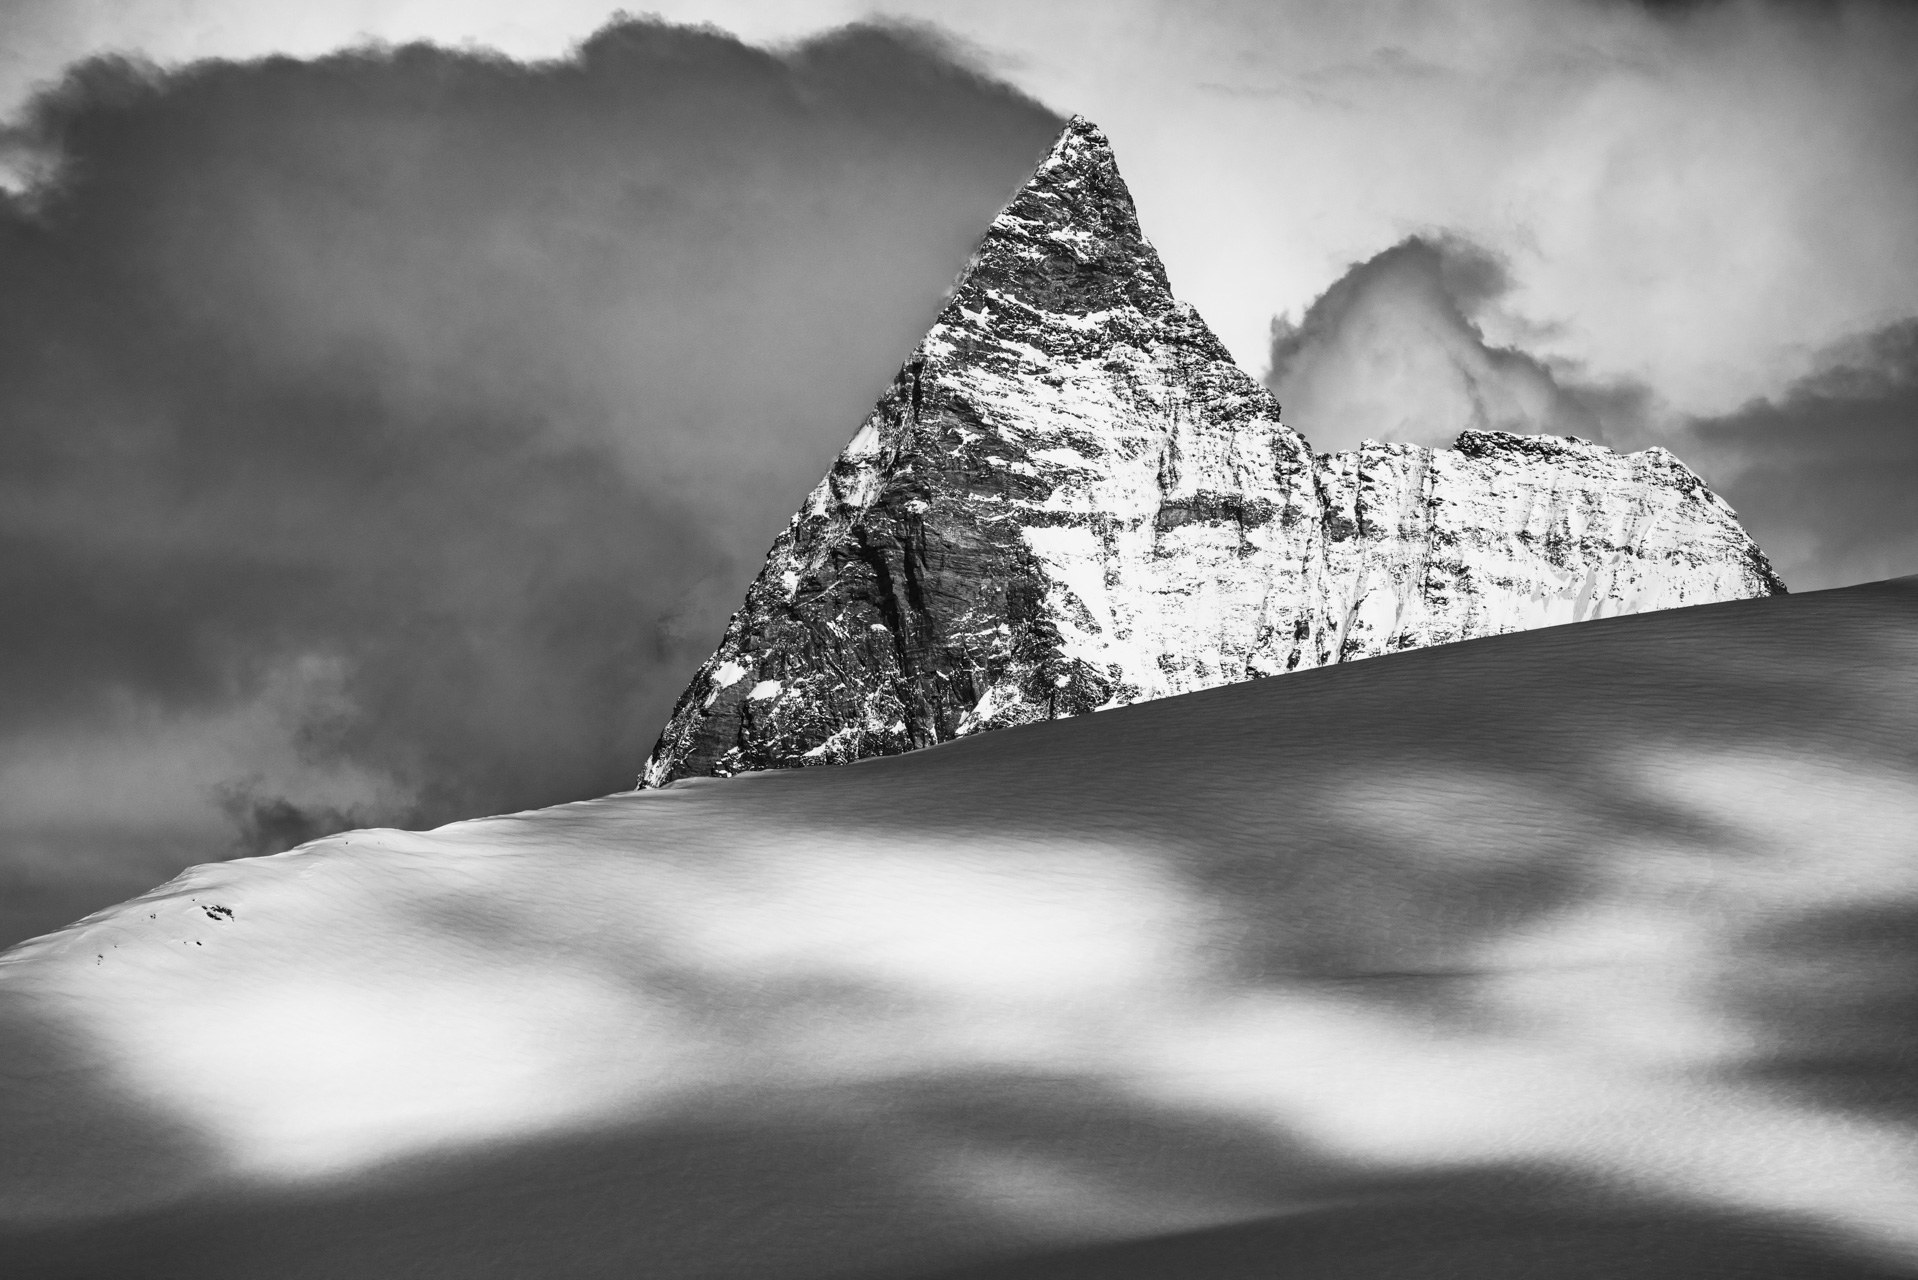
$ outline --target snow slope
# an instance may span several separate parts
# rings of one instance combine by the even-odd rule
[[[1468,431],[1453,451],[1374,443],[1352,453],[1316,457],[1266,390],[1236,367],[1200,317],[1174,296],[1102,133],[1076,118],[988,231],[946,307],[875,409],[781,536],[718,647],[687,687],[643,772],[642,783],[892,754],[977,732],[1475,636],[1784,590],[1728,506],[1665,449],[1622,455],[1579,440]]]
[[[782,1280],[834,1276],[1885,1276],[1918,1271],[1918,579],[1696,607],[1472,640],[998,732],[852,766],[703,781],[421,832],[357,831],[274,856],[199,867],[154,892],[0,956],[0,1268],[18,1277],[701,1276]]]

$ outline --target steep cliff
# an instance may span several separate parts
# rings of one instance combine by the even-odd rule
[[[1783,588],[1728,506],[1664,449],[1623,456],[1579,440],[1468,432],[1451,452],[1388,444],[1317,457],[1188,305],[1176,301],[1101,132],[1077,117],[990,229],[937,321],[775,546],[716,650],[681,696],[640,783],[892,754],[969,734],[1403,649],[1588,618],[1781,592]]]

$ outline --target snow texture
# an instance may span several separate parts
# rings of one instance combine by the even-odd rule
[[[720,643],[681,697],[641,777],[641,784],[888,755],[976,733],[1413,648],[1619,614],[1780,593],[1785,589],[1729,507],[1673,455],[1659,447],[1626,456],[1578,439],[1467,431],[1452,451],[1369,442],[1356,452],[1316,456],[1266,389],[1240,370],[1194,310],[1175,298],[1100,130],[1077,117],[986,234],[937,321],[775,546]]]
[[[215,863],[0,957],[0,1273],[12,1278],[521,1280],[529,1276],[710,1280],[1381,1277],[1879,1280],[1918,1276],[1918,579],[1499,635],[976,736],[847,768],[768,771],[415,831],[344,832],[281,855]]]

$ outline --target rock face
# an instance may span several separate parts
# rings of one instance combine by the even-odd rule
[[[1421,646],[1596,617],[1783,592],[1784,588],[1725,503],[1664,449],[1624,455],[1575,439],[1467,432],[1450,451],[1371,442],[1356,452],[1316,456],[1190,307],[1174,298],[1102,133],[1077,117],[989,230],[933,328],[773,548],[719,646],[682,695],[640,779],[646,787],[685,777],[842,762],[919,748],[959,736]]]

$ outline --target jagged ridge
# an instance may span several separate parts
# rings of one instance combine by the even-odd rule
[[[1101,131],[1077,117],[990,228],[942,312],[885,395],[774,546],[720,644],[684,692],[640,780],[653,787],[686,776],[838,762],[913,749],[971,733],[1403,649],[1535,626],[1784,590],[1727,505],[1665,449],[1622,456],[1585,441],[1468,431],[1453,452],[1371,442],[1356,452],[1316,457],[1267,391],[1240,370],[1197,314],[1174,297]]]

